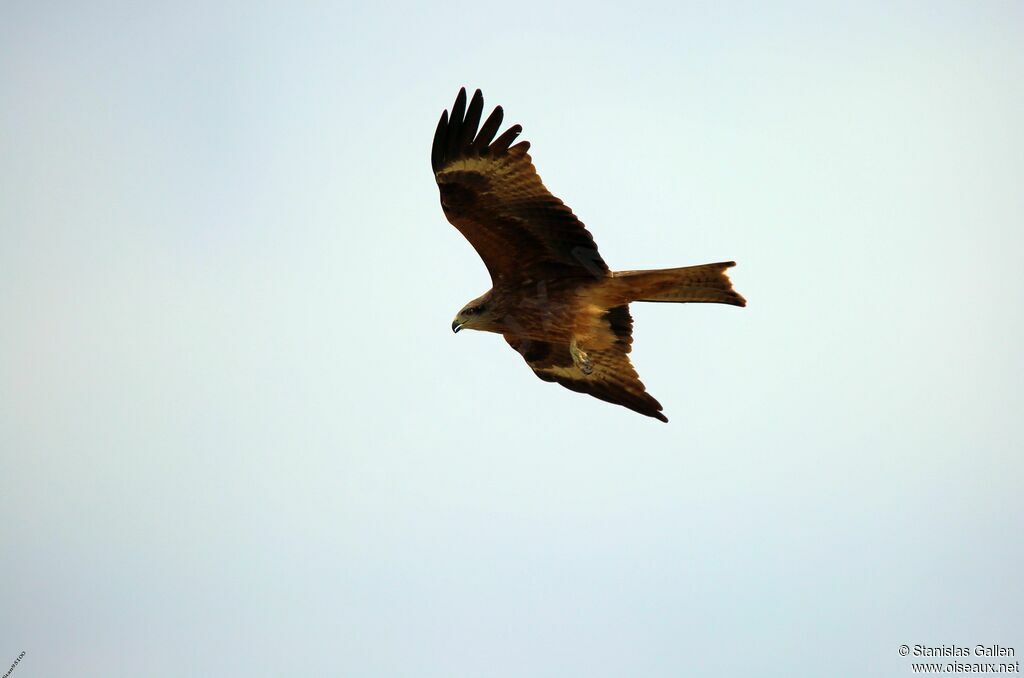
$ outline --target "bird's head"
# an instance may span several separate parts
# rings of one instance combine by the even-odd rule
[[[463,329],[472,329],[486,331],[492,330],[493,325],[492,316],[493,307],[490,301],[489,294],[486,294],[466,304],[457,314],[452,324],[452,330],[456,333]]]

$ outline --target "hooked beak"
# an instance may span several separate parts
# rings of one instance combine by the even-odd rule
[[[455,320],[452,324],[452,330],[454,333],[458,333],[463,326],[463,323],[462,323],[457,320]]]

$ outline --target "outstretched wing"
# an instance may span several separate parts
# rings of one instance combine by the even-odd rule
[[[587,351],[593,369],[588,375],[575,365],[568,345],[524,339],[511,335],[504,335],[507,342],[520,353],[538,377],[545,381],[557,383],[573,391],[584,393],[605,401],[626,407],[639,413],[667,422],[660,403],[646,391],[628,357],[631,347],[632,319],[626,305],[610,309],[605,316],[616,336],[616,340],[609,349]]]
[[[431,160],[446,218],[469,240],[484,262],[494,283],[513,284],[522,280],[561,277],[603,277],[608,271],[591,235],[568,207],[545,188],[528,154],[529,142],[512,143],[523,129],[515,124],[495,139],[503,117],[502,107],[498,106],[478,129],[483,109],[483,95],[477,90],[466,108],[466,90],[462,88],[449,115],[447,109],[441,116],[433,141]]]

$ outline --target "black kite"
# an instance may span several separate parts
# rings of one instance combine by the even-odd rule
[[[672,269],[612,272],[600,256],[592,236],[567,205],[546,190],[528,154],[529,142],[513,143],[523,128],[515,124],[495,139],[504,115],[499,105],[480,126],[484,100],[479,89],[468,104],[464,87],[458,94],[450,115],[447,110],[441,115],[433,141],[431,161],[445,216],[474,246],[490,274],[493,289],[465,305],[452,324],[453,332],[465,328],[500,333],[540,378],[667,422],[660,403],[647,393],[630,361],[632,319],[627,305],[632,302],[706,302],[745,306],[745,299],[734,291],[725,270],[735,265],[733,261]]]

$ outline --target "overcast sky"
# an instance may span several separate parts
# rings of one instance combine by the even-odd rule
[[[1024,290],[1024,5],[1018,2],[680,3],[425,3],[421,4],[11,2],[0,8],[0,671],[25,650],[13,678],[36,676],[724,676],[911,676],[898,645],[1004,644],[1023,654]],[[483,263],[442,215],[428,157],[437,117],[464,84],[522,124],[543,180],[588,226],[613,270],[737,260],[731,278],[750,306],[635,304],[634,364],[670,419],[668,425],[540,381],[498,335],[450,331],[455,312],[490,286]]]

